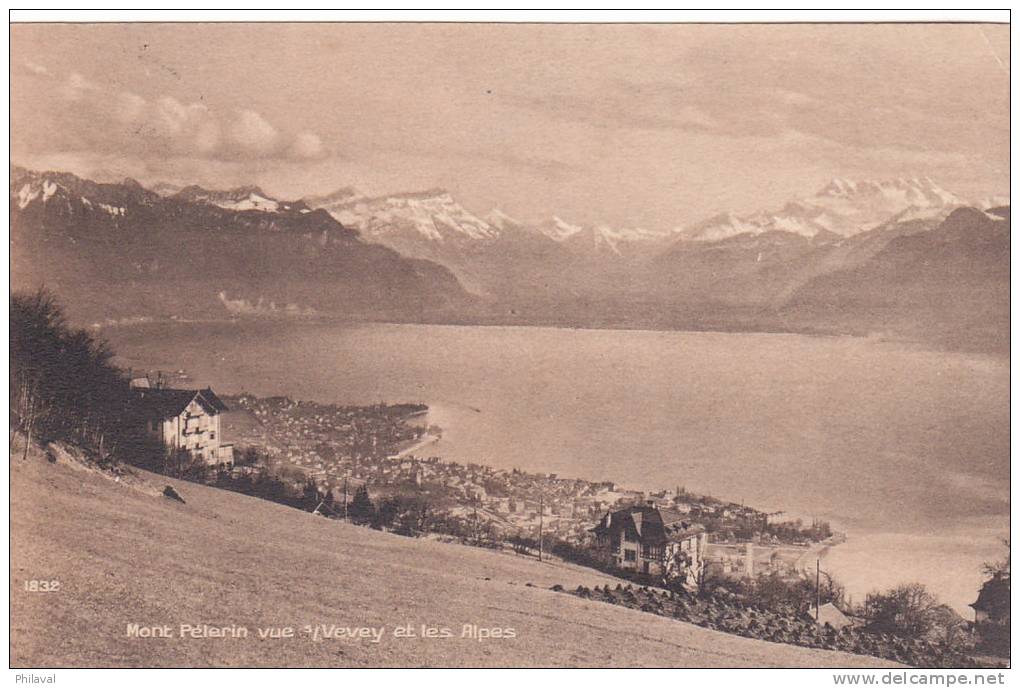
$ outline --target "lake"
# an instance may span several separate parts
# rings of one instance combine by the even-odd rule
[[[447,459],[615,482],[642,489],[683,487],[793,517],[826,519],[848,534],[849,542],[831,550],[822,565],[845,583],[856,601],[871,589],[911,580],[923,581],[963,614],[977,595],[983,561],[1001,557],[1009,525],[1009,359],[939,351],[869,339],[777,334],[698,333],[544,328],[363,324],[273,323],[149,324],[104,330],[125,366],[189,371],[197,382],[227,393],[286,394],[298,399],[355,404],[419,400],[430,405],[429,421],[443,427],[443,439],[428,450]]]

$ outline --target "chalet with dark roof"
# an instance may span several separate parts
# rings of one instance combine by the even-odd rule
[[[233,464],[233,445],[222,442],[221,414],[229,409],[210,388],[196,390],[161,388],[134,387],[138,402],[138,412],[148,434],[159,439],[168,450],[185,450],[194,457],[203,459],[210,464]]]
[[[975,611],[975,623],[980,624],[988,622],[995,623],[1009,622],[1010,614],[1010,583],[1009,578],[1001,576],[995,576],[983,584],[976,601],[970,605]]]
[[[605,515],[592,532],[596,540],[596,546],[602,550],[617,568],[665,578],[682,577],[687,584],[695,584],[703,567],[707,536],[703,527],[685,520],[685,515],[668,509],[659,509],[654,506],[632,506]]]

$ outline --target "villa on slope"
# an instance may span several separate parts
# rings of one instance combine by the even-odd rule
[[[702,526],[684,521],[685,514],[652,506],[632,506],[606,514],[592,531],[596,540],[596,547],[605,554],[616,568],[669,579],[680,578],[685,585],[695,585],[703,568],[708,535]]]
[[[195,390],[151,387],[146,383],[133,381],[132,386],[137,394],[139,416],[147,434],[158,439],[168,451],[184,450],[194,458],[201,459],[211,465],[233,465],[233,446],[222,441],[221,414],[229,409],[210,388]]]

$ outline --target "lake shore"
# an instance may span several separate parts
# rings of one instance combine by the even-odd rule
[[[393,454],[388,458],[395,459],[400,459],[409,456],[426,447],[436,443],[441,439],[441,435],[428,433],[425,436]]]

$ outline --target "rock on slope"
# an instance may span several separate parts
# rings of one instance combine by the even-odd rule
[[[58,464],[49,464],[37,453],[24,463],[19,456],[11,458],[11,602],[10,657],[12,666],[695,666],[883,666],[872,658],[781,645],[732,636],[659,617],[550,591],[548,587],[605,584],[607,579],[591,570],[428,541],[414,540],[347,525],[230,492],[150,475],[154,485],[172,484],[187,500],[182,504]],[[300,628],[306,624],[386,627],[382,641],[286,639],[258,640],[257,626]],[[248,626],[248,639],[128,638],[127,624],[178,626],[183,623]],[[393,638],[393,627],[409,624],[420,635],[421,624],[452,628],[454,638]],[[480,640],[461,637],[463,626],[515,628],[517,638]],[[22,583],[31,578],[59,579],[58,593],[28,593]]]

